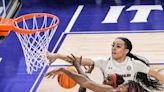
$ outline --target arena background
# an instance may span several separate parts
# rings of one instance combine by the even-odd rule
[[[54,36],[50,44],[49,51],[60,52],[58,53],[68,54],[72,53],[79,56],[88,57],[96,57],[100,56],[102,57],[106,57],[110,56],[110,50],[112,42],[115,37],[121,36],[129,38],[133,43],[134,48],[132,52],[139,55],[143,56],[150,60],[151,67],[158,69],[163,68],[164,62],[164,24],[164,19],[163,0],[124,0],[126,1],[118,0],[29,0],[22,0],[22,7],[18,13],[17,17],[25,14],[32,13],[50,13],[55,15],[59,17],[60,23]],[[25,61],[20,43],[15,33],[11,31],[8,37],[6,37],[0,45],[0,88],[1,92],[54,92],[58,91],[63,92],[77,92],[78,85],[72,89],[64,89],[59,86],[56,79],[52,79],[54,80],[44,78],[44,74],[48,71],[60,66],[61,65],[68,65],[67,63],[60,60],[54,63],[50,67],[47,67],[31,74],[27,74]],[[92,75],[88,75],[93,79],[100,83],[102,80],[101,74],[98,69],[95,69]]]

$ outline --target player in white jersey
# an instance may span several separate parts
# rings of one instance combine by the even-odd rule
[[[126,57],[125,61],[121,63],[116,62],[112,57],[110,58],[103,59],[105,58],[94,59],[95,66],[99,67],[101,70],[105,78],[108,74],[110,74],[117,73],[123,76],[126,81],[130,80],[134,80],[135,77],[134,77],[137,72],[139,72],[148,73],[148,72],[150,68],[141,62],[139,62],[135,60],[130,58],[131,57]]]
[[[123,77],[117,74],[114,74],[116,73],[107,76],[104,81],[103,84],[99,84],[89,79],[89,78],[84,72],[81,68],[79,63],[76,58],[75,58],[73,54],[72,57],[68,57],[70,58],[70,60],[77,70],[79,74],[73,72],[65,68],[60,68],[49,71],[45,76],[45,77],[50,78],[50,77],[54,78],[58,73],[63,72],[65,73],[80,85],[80,88],[84,89],[82,90],[77,91],[80,92],[86,92],[85,88],[86,89],[87,88],[95,92],[149,92],[138,83],[134,81],[129,81],[126,83],[124,83],[124,81]],[[82,57],[80,57],[80,62],[82,59]]]
[[[117,73],[123,76],[126,81],[129,80],[134,80],[134,79],[139,82],[143,84],[147,87],[151,89],[152,88],[157,89],[157,90],[161,88],[162,87],[159,82],[159,81],[164,83],[164,75],[163,75],[156,71],[150,68],[146,60],[147,59],[144,59],[131,53],[132,48],[132,44],[131,41],[126,38],[122,37],[117,37],[119,38],[116,38],[114,42],[113,42],[111,55],[110,59],[109,57],[105,59],[99,59],[83,58],[80,64],[85,66],[86,65],[90,66],[94,65],[99,67],[102,71],[104,75],[104,79],[108,74]],[[48,53],[48,56],[47,56],[51,63],[55,61],[57,59],[61,59],[69,62],[69,60],[68,55],[65,55],[57,53],[51,54],[53,53]],[[151,79],[148,75],[152,76],[156,79]],[[79,58],[78,56],[77,58]]]

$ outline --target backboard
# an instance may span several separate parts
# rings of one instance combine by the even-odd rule
[[[14,18],[18,13],[20,9],[22,4],[22,0],[0,0],[0,16],[3,18]],[[2,41],[5,37],[0,35],[0,44]]]

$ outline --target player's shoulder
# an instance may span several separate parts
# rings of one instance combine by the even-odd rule
[[[136,66],[145,65],[145,63],[141,62],[143,61],[137,60],[132,58],[131,60],[134,66],[135,65]]]
[[[110,57],[94,57],[91,59],[101,61],[105,61],[110,60]]]

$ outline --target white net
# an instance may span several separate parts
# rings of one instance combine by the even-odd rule
[[[32,75],[33,71],[36,71],[46,65],[50,63],[49,62],[46,57],[46,51],[48,50],[49,44],[55,32],[56,32],[57,26],[55,28],[49,29],[47,31],[37,32],[33,33],[35,34],[24,34],[16,33],[18,37],[22,47],[24,54],[27,67],[27,72]],[[19,28],[25,29],[30,31],[31,30],[36,30],[50,27],[56,23],[58,21],[54,18],[51,18],[47,16],[37,18],[34,15],[32,19],[23,19],[23,21],[18,23],[15,23],[15,27],[16,26]]]

